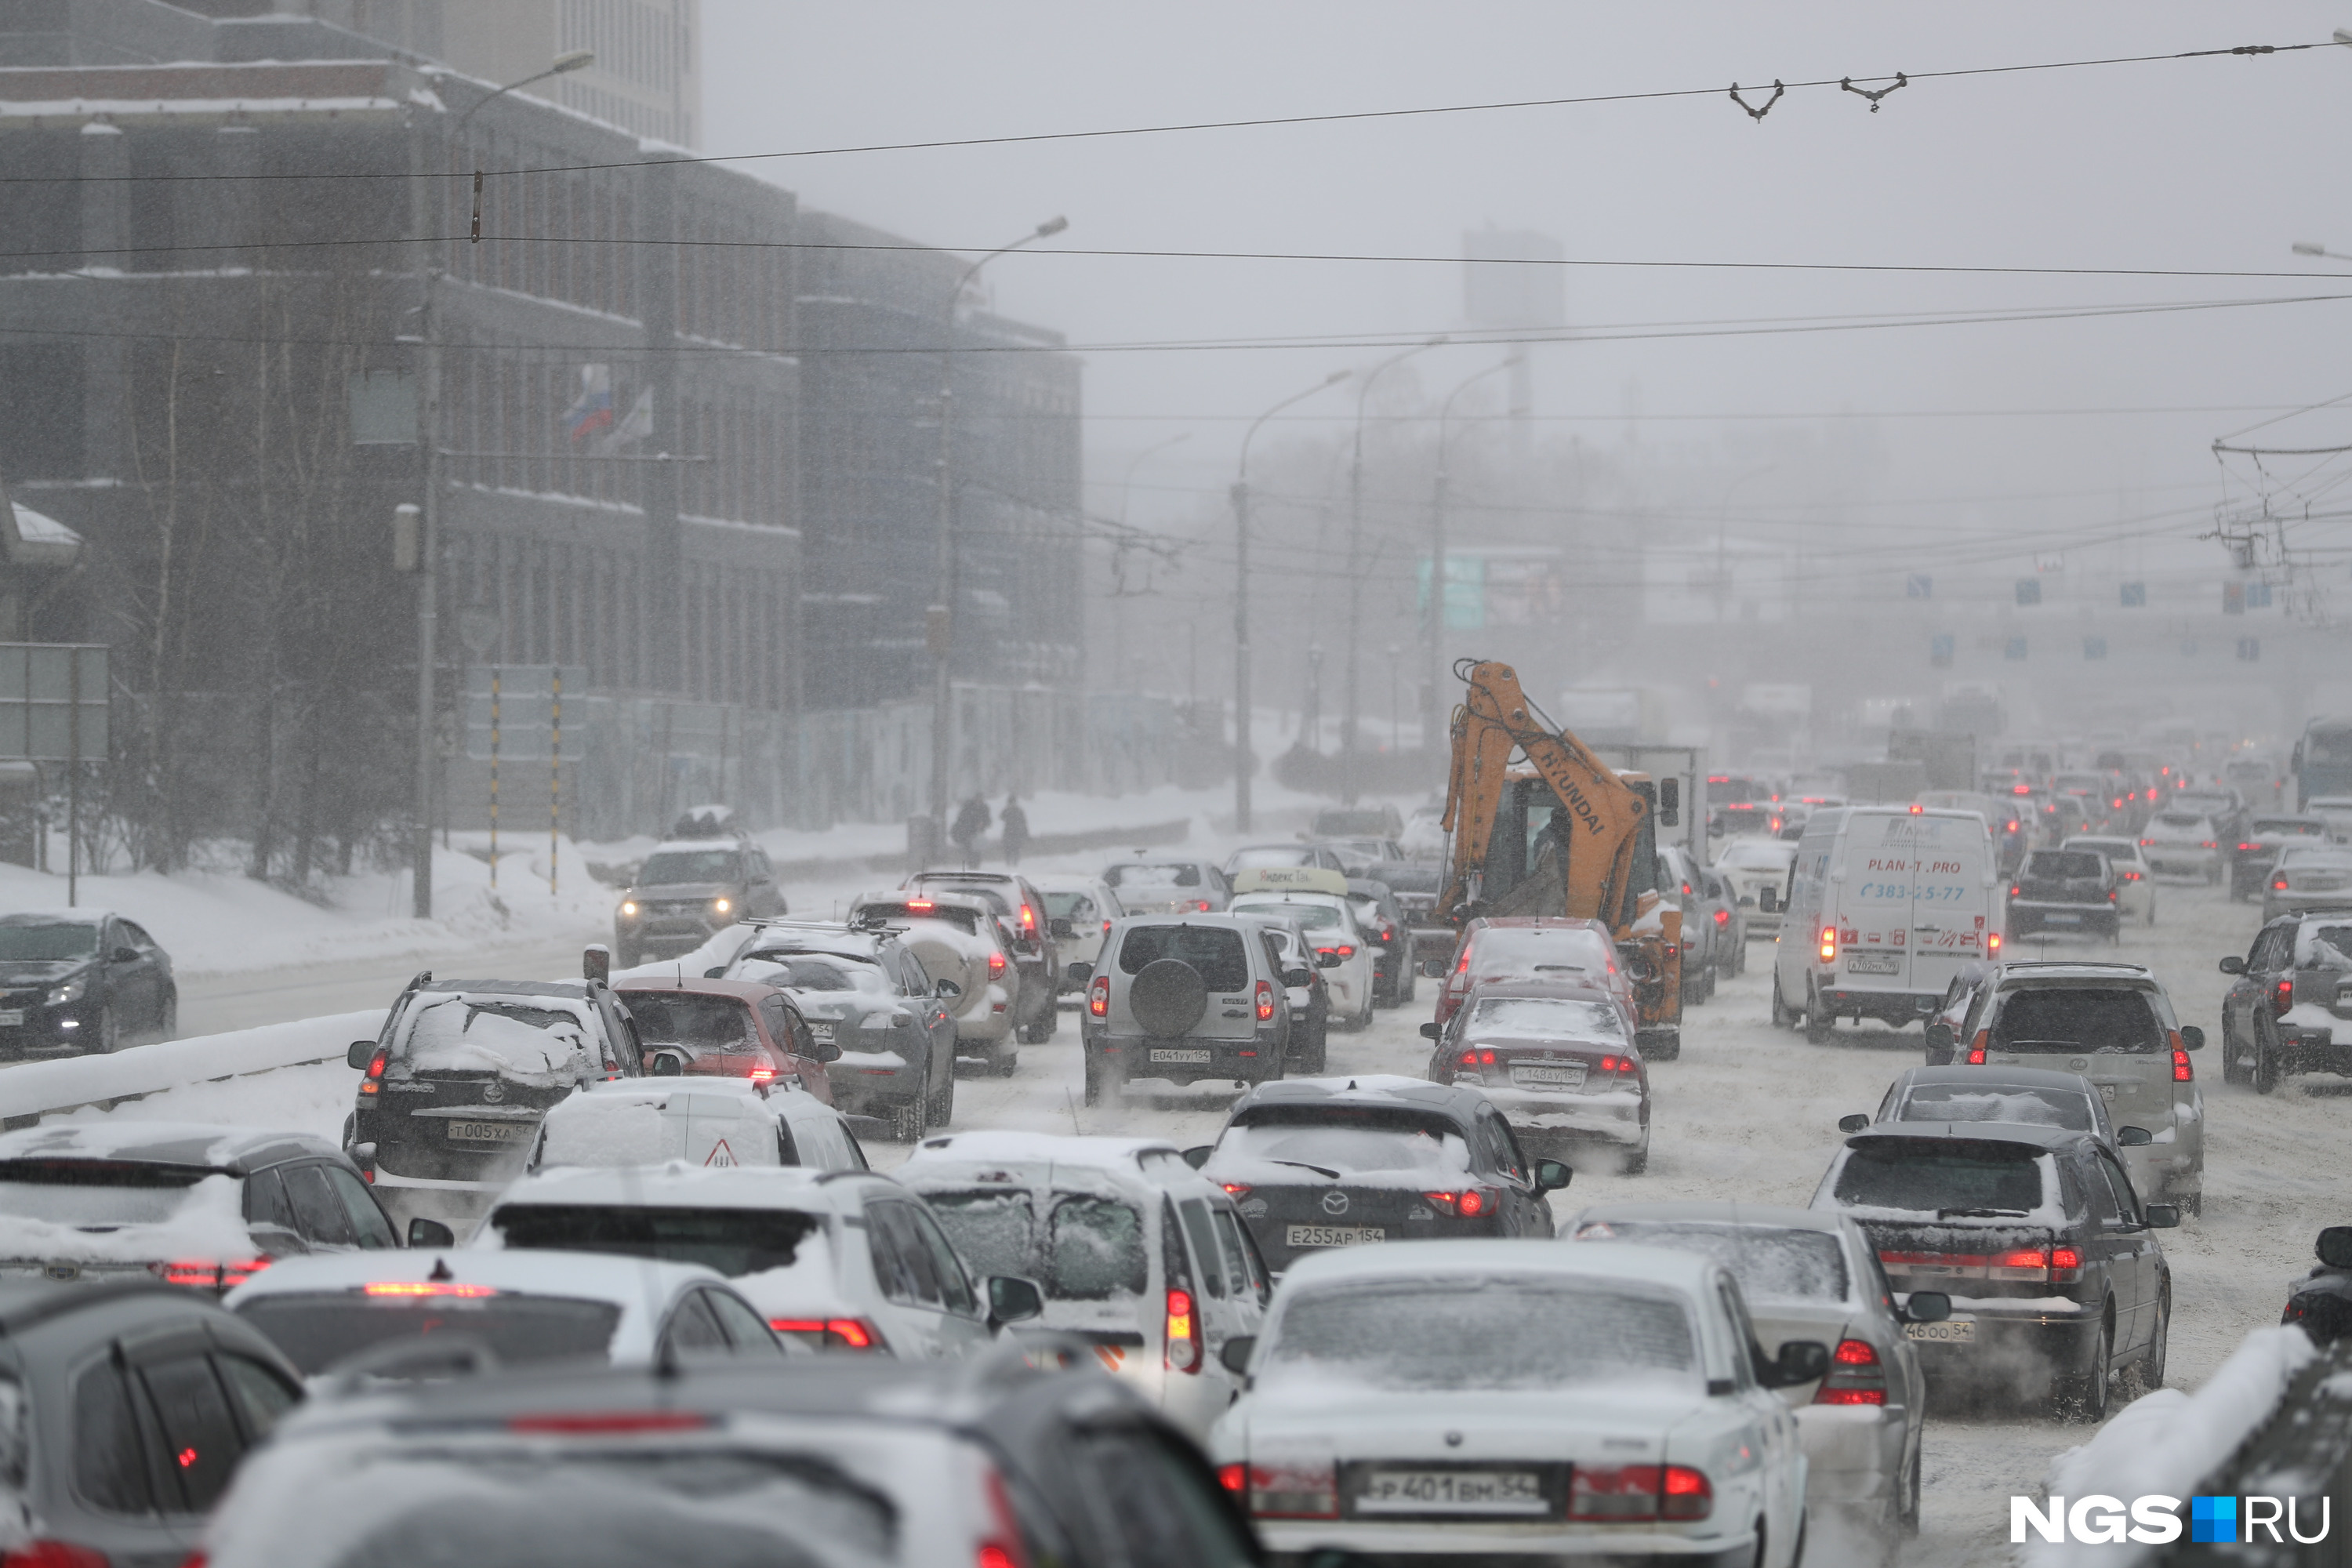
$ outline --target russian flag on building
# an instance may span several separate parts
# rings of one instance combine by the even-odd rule
[[[576,446],[609,430],[614,422],[614,405],[609,365],[591,363],[580,367],[581,390],[566,412],[564,417],[570,440]]]

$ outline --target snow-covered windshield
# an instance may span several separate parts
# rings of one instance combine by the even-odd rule
[[[1561,972],[1600,975],[1610,973],[1615,957],[1611,943],[1595,931],[1571,928],[1486,928],[1473,936],[1471,972],[1478,977],[1530,976]]]
[[[1727,847],[1717,858],[1717,865],[1739,869],[1785,869],[1794,860],[1795,847],[1775,847],[1771,842],[1737,841]]]
[[[1684,1301],[1668,1292],[1613,1282],[1465,1275],[1438,1279],[1391,1280],[1309,1290],[1288,1300],[1266,1353],[1265,1381],[1301,1375],[1389,1389],[1492,1391],[1555,1389],[1650,1374],[1690,1374],[1696,1365],[1696,1336]]]
[[[1541,1038],[1564,1038],[1616,1044],[1623,1040],[1622,1018],[1612,1003],[1537,997],[1483,998],[1474,1005],[1465,1028],[1465,1034]]]
[[[489,1222],[509,1249],[547,1249],[612,1254],[706,1266],[730,1277],[791,1267],[804,1241],[825,1229],[824,1216],[790,1209],[656,1207],[510,1204],[496,1209]]]
[[[737,853],[731,850],[663,851],[650,856],[639,869],[635,883],[640,887],[732,881],[738,874],[739,863]]]
[[[2103,877],[2105,868],[2102,858],[2096,854],[2082,850],[2037,850],[2030,857],[2022,873],[2026,878],[2062,879],[2095,879]]]
[[[409,1011],[397,1053],[415,1070],[493,1071],[541,1074],[566,1070],[587,1053],[582,1021],[569,1010],[504,999],[426,994]]]
[[[1228,873],[1255,868],[1307,867],[1317,864],[1315,851],[1305,847],[1258,847],[1238,850],[1227,865]]]
[[[2249,832],[2253,837],[2320,837],[2326,833],[2326,824],[2300,818],[2257,818],[2252,822]]]
[[[2164,1048],[2163,1034],[2145,993],[2126,987],[2066,987],[2023,989],[2006,995],[1990,1028],[1993,1049],[2023,1054],[2153,1054]]]
[[[1038,1280],[1049,1300],[1100,1301],[1117,1296],[1140,1296],[1149,1287],[1143,1217],[1134,1207],[1115,1198],[1095,1194],[993,1188],[956,1191],[926,1191],[923,1195],[960,1255],[977,1275],[1014,1275]],[[1039,1206],[1046,1206],[1046,1222],[1041,1228],[1036,1218]]]
[[[1227,1129],[1217,1143],[1209,1164],[1214,1168],[1259,1162],[1317,1167],[1348,1175],[1372,1173],[1417,1173],[1435,1176],[1458,1176],[1469,1170],[1469,1150],[1460,1132],[1443,1119],[1407,1110],[1356,1106],[1276,1106],[1244,1113],[1246,1120]]]
[[[1848,1274],[1839,1237],[1818,1230],[1684,1220],[1613,1219],[1589,1222],[1575,1231],[1576,1241],[1622,1241],[1696,1253],[1720,1263],[1734,1275],[1747,1301],[1843,1301],[1848,1296]]]
[[[1190,863],[1169,864],[1127,864],[1112,866],[1106,873],[1106,880],[1112,888],[1119,889],[1150,889],[1166,888],[1198,889],[1202,881],[1199,866]]]
[[[1335,906],[1313,901],[1262,898],[1235,900],[1232,907],[1234,913],[1265,911],[1295,917],[1300,926],[1308,931],[1338,929],[1342,923],[1341,912]]]
[[[0,962],[57,962],[87,957],[96,952],[100,928],[93,921],[46,921],[0,922]]]
[[[795,991],[820,993],[844,993],[856,991],[888,993],[894,988],[879,964],[841,956],[815,954],[753,954],[739,962],[734,978],[764,981]]]
[[[152,1224],[172,1219],[188,1205],[197,1183],[215,1173],[186,1166],[146,1164],[129,1162],[13,1160],[0,1163],[0,1215],[76,1226]]]
[[[1083,891],[1043,890],[1041,894],[1050,919],[1066,920],[1097,918],[1099,914],[1091,897]]]
[[[1898,1109],[1897,1121],[1943,1122],[1992,1122],[2049,1126],[2082,1131],[2095,1131],[2096,1126],[2089,1098],[2081,1092],[2037,1087],[1931,1083],[1916,1085]]]
[[[433,1336],[470,1338],[484,1342],[502,1363],[604,1355],[621,1315],[619,1306],[602,1301],[497,1291],[478,1296],[372,1295],[355,1289],[350,1292],[265,1294],[242,1304],[237,1314],[272,1342],[305,1375],[315,1375],[356,1354],[392,1341]]]
[[[2030,1215],[2042,1205],[2046,1179],[2054,1179],[2051,1159],[2024,1145],[1917,1139],[1877,1139],[1848,1151],[1832,1190],[1841,1205],[1950,1216],[1990,1217]]]
[[[631,991],[623,995],[644,1042],[715,1050],[753,1049],[758,1042],[751,1007],[740,998],[678,992]]]

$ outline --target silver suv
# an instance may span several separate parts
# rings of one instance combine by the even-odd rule
[[[1282,1078],[1291,1041],[1292,1016],[1286,988],[1310,984],[1308,971],[1285,972],[1276,936],[1258,922],[1228,914],[1196,914],[1187,917],[1129,917],[1114,923],[1096,966],[1084,966],[1087,1005],[1081,1017],[1087,1104],[1097,1103],[1107,1089],[1116,1097],[1129,1079],[1150,1078],[1181,1085],[1205,1080],[1230,1080],[1245,1087]]]

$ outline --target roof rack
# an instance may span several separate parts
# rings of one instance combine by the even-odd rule
[[[2026,960],[2008,961],[2002,966],[2008,969],[2053,968],[2097,968],[2128,970],[2145,973],[2152,973],[2147,965],[2115,960],[2084,958],[2062,960]]]

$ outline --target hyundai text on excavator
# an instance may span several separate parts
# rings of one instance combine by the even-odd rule
[[[1552,724],[1526,696],[1511,666],[1464,658],[1454,668],[1467,692],[1453,714],[1451,771],[1443,827],[1448,835],[1446,866],[1434,915],[1457,930],[1475,917],[1515,915],[1594,919],[1607,925],[1635,984],[1639,1047],[1650,1059],[1672,1059],[1680,1054],[1681,984],[1681,910],[1659,893],[1654,826],[1677,822],[1679,781],[1617,772],[1600,761],[1575,736]]]

